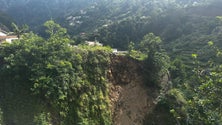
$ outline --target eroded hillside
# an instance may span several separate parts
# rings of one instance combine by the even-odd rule
[[[85,45],[79,46],[70,46],[69,41],[62,32],[64,29],[57,25],[52,21],[45,22],[45,26],[54,25],[58,28],[59,33],[51,34],[51,38],[44,39],[32,33],[26,34],[20,39],[10,44],[1,44],[0,59],[2,63],[0,65],[0,85],[3,87],[0,87],[0,124],[11,125],[50,125],[74,125],[78,124],[83,125],[129,125],[134,124],[139,125],[143,125],[150,114],[156,107],[155,102],[159,94],[160,87],[155,82],[149,84],[153,75],[148,73],[157,74],[156,77],[159,79],[158,71],[152,70],[157,65],[152,65],[152,59],[156,59],[160,57],[152,55],[155,51],[148,53],[150,58],[140,61],[124,54],[120,55],[114,55],[110,47],[90,46]]]
[[[146,85],[143,72],[143,63],[139,61],[133,59],[129,57],[123,56],[115,56],[115,55],[111,57],[111,64],[109,74],[109,79],[111,83],[109,95],[112,107],[112,116],[113,124],[116,125],[144,125],[146,116],[147,116],[151,113],[152,113],[156,105],[155,101],[159,94],[159,89],[157,88],[151,88]]]

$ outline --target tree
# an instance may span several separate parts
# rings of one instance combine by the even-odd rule
[[[178,58],[177,58],[171,62],[171,65],[169,69],[170,71],[171,80],[172,79],[175,86],[177,86],[181,84],[183,84],[183,83],[185,80],[187,76],[186,73],[186,67],[182,60]]]
[[[160,45],[162,41],[160,37],[156,36],[152,33],[150,33],[144,36],[142,41],[139,43],[139,47],[140,47],[139,49],[143,52],[148,54],[150,56],[154,56],[154,54],[155,52],[160,51]]]
[[[132,54],[132,50],[133,52],[135,48],[135,44],[131,41],[128,46],[128,52],[130,56]]]
[[[47,29],[46,28],[46,33],[48,33],[51,37],[54,36],[60,37],[66,35],[67,31],[66,29],[61,27],[60,25],[56,23],[52,20],[50,20],[46,22],[45,21],[44,25]]]
[[[12,23],[13,32],[16,34],[19,39],[21,35],[27,31],[28,31],[29,28],[28,25],[24,25],[21,27],[18,26],[14,23]]]
[[[169,64],[169,58],[166,53],[164,53],[161,49],[160,45],[162,41],[160,37],[156,36],[152,33],[148,33],[150,34],[145,35],[139,45],[139,50],[146,54],[147,56],[147,57],[144,61],[144,62],[146,65],[145,70],[146,68],[147,81],[149,85],[156,85],[158,86],[159,81],[160,83],[161,76],[168,72]]]

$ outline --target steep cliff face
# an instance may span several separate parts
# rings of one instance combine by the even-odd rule
[[[109,95],[112,107],[112,116],[113,124],[116,125],[144,125],[145,118],[148,114],[152,112],[155,107],[156,106],[155,101],[158,95],[159,91],[157,88],[149,88],[149,87],[145,85],[145,81],[143,77],[144,75],[142,74],[143,70],[143,63],[128,57],[120,56],[115,56],[111,57],[111,64],[109,74],[109,79],[111,83]]]

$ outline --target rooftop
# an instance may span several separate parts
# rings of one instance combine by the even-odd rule
[[[0,40],[12,38],[18,38],[18,37],[14,35],[12,36],[0,36]]]

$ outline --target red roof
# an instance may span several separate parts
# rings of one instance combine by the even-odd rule
[[[0,40],[3,40],[9,38],[19,38],[16,36],[0,36]]]

